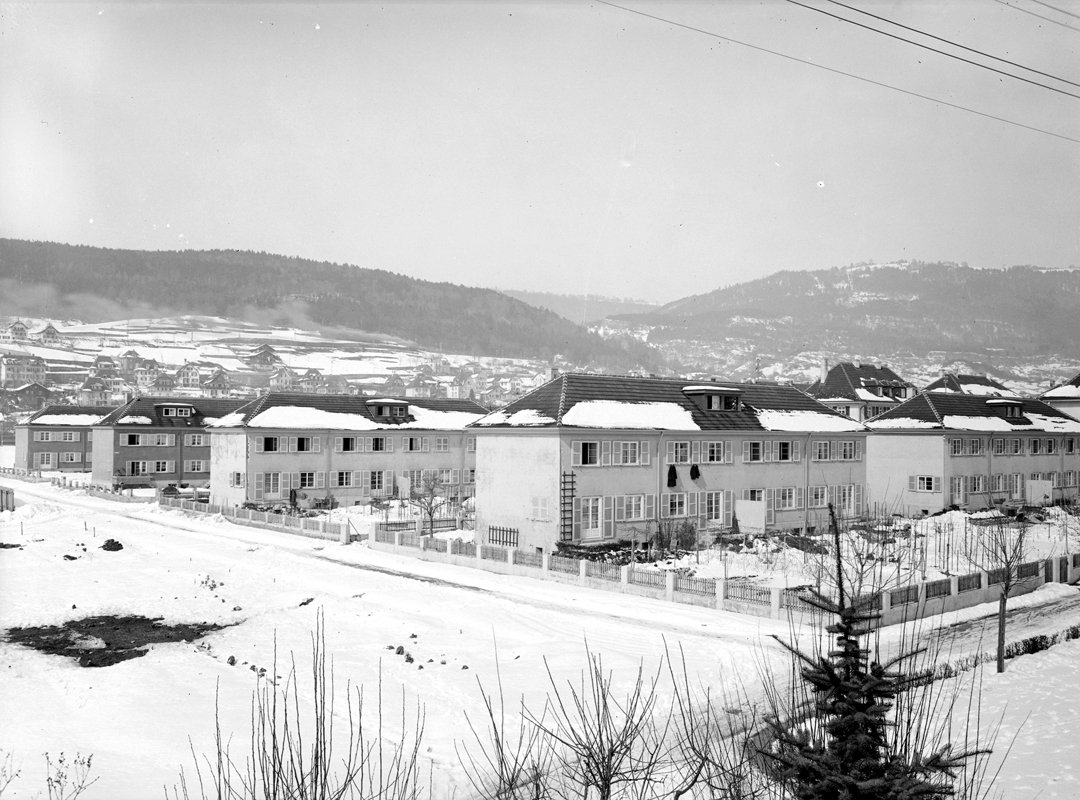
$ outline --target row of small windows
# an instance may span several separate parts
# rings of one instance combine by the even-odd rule
[[[171,460],[135,460],[126,462],[126,475],[131,476],[138,476],[151,475],[157,473],[176,473],[176,462]],[[184,473],[209,473],[209,462],[202,460],[187,460],[182,462]]]
[[[1012,438],[991,438],[989,447],[992,455],[1052,455],[1061,452],[1072,454],[1078,452],[1077,441],[1075,437],[1067,437],[1062,439],[1033,437],[1026,438],[1026,447],[1024,438],[1016,437]],[[950,454],[954,456],[978,456],[986,454],[986,444],[983,438],[950,438]]]
[[[287,453],[321,452],[322,444],[322,436],[260,436],[255,438],[255,453]],[[342,436],[334,438],[334,453],[364,452],[371,453],[382,452],[395,452],[394,436]],[[450,448],[450,437],[402,436],[400,440],[401,452],[432,452],[432,437],[434,440],[434,452],[448,452]],[[466,452],[475,452],[476,442],[475,437],[465,437]]]
[[[120,446],[163,446],[172,447],[176,446],[177,434],[155,433],[146,434],[126,433],[120,436]],[[184,446],[193,447],[202,447],[209,446],[209,436],[205,434],[184,434],[182,439]]]
[[[259,499],[278,496],[282,490],[297,489],[359,489],[362,495],[383,496],[392,494],[395,484],[395,476],[392,470],[333,470],[331,471],[262,472],[254,473],[254,498]],[[402,484],[406,481],[414,488],[424,486],[425,482],[436,479],[445,488],[461,486],[470,487],[475,484],[475,469],[434,469],[405,471],[401,474]],[[232,472],[229,476],[229,487],[240,488],[245,487],[245,475],[241,472]]]
[[[571,446],[571,466],[626,466],[650,464],[650,449],[648,441],[572,441]],[[734,462],[732,441],[666,441],[665,464],[730,464]],[[742,463],[802,462],[802,442],[798,440],[757,440],[741,442]],[[857,461],[862,459],[862,442],[857,440],[814,440],[810,443],[811,460],[816,461]]]
[[[84,454],[80,451],[65,451],[61,452],[45,451],[33,453],[33,464],[35,469],[50,469],[61,464],[80,464],[84,463]],[[85,453],[85,462],[88,463],[92,460],[91,452]]]

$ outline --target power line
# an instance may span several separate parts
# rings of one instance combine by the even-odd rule
[[[1080,14],[1077,14],[1064,9],[1059,8],[1049,3],[1043,2],[1043,0],[1031,0],[1039,5],[1046,7],[1058,12],[1074,18],[1080,19]]]
[[[889,19],[841,2],[837,0],[826,0],[828,2],[901,28],[976,54],[1056,80],[1075,86],[1080,87],[1079,83],[1048,73],[972,48],[957,43],[945,38],[934,35],[916,28],[905,25]]]
[[[1080,95],[1075,94],[1059,88],[1050,86],[1031,79],[1016,75],[1012,73],[924,44],[912,40],[830,12],[820,8],[795,0],[787,0],[788,3],[822,14],[829,17],[888,37],[989,71],[1080,100]]]
[[[963,111],[1010,125],[1074,143],[1080,144],[1080,139],[1043,129],[960,105],[834,68],[766,48],[652,14],[616,4],[607,0],[595,0],[597,3],[717,39],[832,73],[842,75],[866,83]]]
[[[993,0],[996,2],[1010,9],[1027,14],[1066,28],[1072,30],[1080,32],[1080,28],[1075,27],[1051,18],[1011,4],[1005,0]]]

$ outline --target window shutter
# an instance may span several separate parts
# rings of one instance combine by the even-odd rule
[[[799,462],[802,460],[801,447],[801,442],[797,440],[791,441],[791,460],[794,462]]]
[[[371,471],[363,470],[354,474],[354,483],[358,482],[361,489],[361,496],[369,496],[371,492]]]
[[[698,500],[700,492],[690,492],[687,496],[687,516],[692,519],[698,517],[699,504]]]
[[[856,461],[862,461],[862,453],[863,441],[856,439],[854,445],[854,453]]]
[[[73,460],[76,462],[81,462],[82,460],[82,453],[77,451],[73,453]]]
[[[171,461],[166,461],[166,473],[173,473],[176,471],[175,466],[175,461],[169,460]]]
[[[646,520],[651,520],[655,518],[655,495],[651,494],[646,494],[644,497],[644,516]]]
[[[741,499],[748,502],[750,495],[750,490],[743,488],[741,495]]]
[[[670,493],[661,494],[660,511],[660,518],[666,519],[670,517]]]
[[[422,437],[421,444],[421,451],[426,453],[430,451],[430,442],[429,437]]]
[[[730,490],[723,490],[723,523],[725,527],[731,527],[733,523],[734,511],[734,493]]]
[[[288,452],[293,453],[297,452],[298,446],[297,448],[298,437],[288,437]]]
[[[176,434],[167,434],[167,446],[174,447],[176,443]]]
[[[802,509],[805,507],[805,487],[796,487],[795,494],[795,508]]]
[[[775,522],[775,498],[776,490],[771,488],[766,488],[765,491],[766,515],[766,522],[771,523]]]
[[[384,437],[384,442],[385,452],[394,452],[394,446],[393,437],[389,436]]]
[[[255,473],[255,479],[254,498],[257,500],[262,499],[264,495],[264,486],[265,474],[260,472],[261,473]]]
[[[691,445],[691,464],[701,464],[701,441],[693,441]]]
[[[610,466],[612,461],[611,452],[611,441],[603,441],[601,444],[601,466]]]
[[[767,462],[771,462],[775,461],[776,443],[772,441],[765,441],[762,443],[763,455],[763,461]]]
[[[838,448],[836,440],[830,440],[828,444],[828,460],[836,460]]]
[[[733,446],[731,441],[725,441],[722,443],[723,447],[723,462],[729,464],[733,463]]]
[[[264,438],[261,436],[255,436],[255,453],[264,453]]]
[[[461,469],[451,469],[451,473],[450,482],[453,485],[459,485],[461,482]]]
[[[832,505],[838,514],[842,511],[836,507],[837,503],[837,486],[830,485],[825,488],[827,488],[827,492],[828,504]]]
[[[339,453],[343,452],[343,437],[334,437],[334,452]]]
[[[81,440],[81,432],[77,431],[73,431],[75,432],[72,432],[72,439],[70,440],[77,442]]]
[[[750,441],[742,441],[742,459],[743,463],[750,463]]]
[[[621,441],[616,441],[611,444],[611,464],[614,466],[622,465],[622,450],[623,450]]]
[[[292,472],[291,475],[291,489],[300,489],[300,472]]]
[[[623,521],[625,518],[625,496],[620,495],[615,497],[614,504],[614,513],[616,521]]]
[[[604,497],[603,502],[603,534],[605,538],[613,538],[615,533],[614,516],[614,497],[610,495]]]
[[[572,441],[572,466],[581,466],[582,448],[582,441]]]
[[[326,472],[320,471],[315,473],[316,483],[316,489],[324,489],[326,486]]]
[[[317,453],[321,453],[321,436],[312,436],[312,444],[313,452]]]
[[[582,523],[581,518],[581,498],[574,497],[573,501],[572,522],[572,534],[574,539],[581,539],[581,534]]]
[[[861,514],[863,510],[863,504],[864,488],[863,484],[854,484],[854,502],[855,506],[854,510],[856,514]]]
[[[401,447],[403,452],[408,452],[409,448],[409,437],[405,436],[401,436]]]
[[[675,463],[675,443],[669,440],[666,447],[666,464],[671,464]]]
[[[912,475],[908,477],[908,491],[913,492],[917,491],[917,476]]]
[[[646,441],[639,442],[639,459],[641,464],[647,466],[650,464],[651,453],[650,442]]]

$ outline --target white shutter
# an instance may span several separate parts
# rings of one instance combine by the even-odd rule
[[[315,473],[316,481],[316,489],[324,489],[326,486],[326,472],[320,471]]]
[[[834,440],[830,440],[828,443],[828,459],[831,461],[836,460],[837,456],[837,442]]]
[[[615,497],[614,504],[615,521],[623,521],[625,518],[625,496],[620,495]]]
[[[801,441],[795,440],[791,442],[791,460],[794,462],[799,462],[802,460],[801,445]]]
[[[461,469],[451,469],[450,474],[451,474],[450,481],[451,485],[456,485],[460,484],[461,480]]]
[[[670,517],[670,493],[662,493],[660,497],[660,517],[665,519]]]
[[[334,437],[334,452],[339,453],[343,452],[343,437]]]
[[[81,462],[82,460],[82,453],[77,451],[73,453],[73,460],[76,462]]]
[[[430,451],[430,442],[429,437],[423,437],[421,441],[421,452],[425,452],[425,453]]]
[[[353,481],[354,487],[358,485],[360,487],[362,496],[369,496],[371,492],[371,471],[367,470],[353,472]]]
[[[701,464],[701,441],[693,441],[691,444],[691,464]]]
[[[666,464],[671,464],[675,463],[675,443],[668,440],[666,450]]]
[[[288,437],[288,452],[293,453],[297,452],[298,446],[297,448],[298,437]]]
[[[81,432],[77,431],[73,431],[75,432],[72,432],[72,437],[71,441],[73,441],[77,442],[81,440]]]
[[[610,495],[604,497],[603,502],[603,519],[602,524],[603,534],[605,538],[611,538],[615,535],[614,514],[614,497]]]
[[[646,494],[644,501],[644,515],[646,520],[652,520],[655,516],[655,495],[651,494]]]
[[[264,437],[260,435],[255,437],[255,453],[264,453]]]
[[[917,491],[917,476],[912,475],[908,477],[908,491],[913,492]]]
[[[582,452],[582,441],[573,441],[571,446],[572,454],[572,466],[581,466]]]
[[[313,436],[312,441],[313,452],[317,453],[321,453],[321,436]]]
[[[775,523],[775,501],[776,489],[770,488],[766,488],[765,491],[766,515],[766,523]]]
[[[639,443],[639,458],[641,464],[647,466],[650,464],[651,451],[651,443],[647,441],[643,441]]]
[[[581,518],[581,498],[576,497],[573,499],[572,522],[572,534],[574,539],[581,539],[581,534],[582,523]]]
[[[863,510],[863,504],[864,486],[861,484],[854,484],[854,500],[855,508],[854,510],[856,514],[861,514]]]
[[[734,493],[730,490],[723,490],[723,523],[725,527],[731,527],[733,523],[734,509]]]
[[[622,465],[623,443],[619,441],[611,442],[611,464],[614,466],[618,466]]]
[[[611,466],[611,441],[603,441],[601,444],[601,466]]]
[[[394,474],[392,470],[382,470],[383,480],[382,486],[384,494],[388,495],[391,494],[394,486]]]
[[[762,443],[763,453],[763,461],[768,462],[774,461],[775,443],[771,441],[765,441]]]
[[[176,434],[167,434],[167,446],[174,447],[176,443]]]
[[[384,439],[384,445],[386,449],[386,452],[393,452],[394,450],[393,438],[387,435]]]
[[[854,444],[855,454],[855,461],[862,461],[862,450],[863,442],[857,439]]]
[[[166,473],[175,473],[175,461],[170,460],[166,462]]]
[[[300,472],[292,472],[290,478],[291,476],[291,484],[290,489],[300,489]]]
[[[687,495],[686,507],[687,511],[687,516],[692,519],[698,517],[698,506],[699,508],[698,498],[699,492],[689,492]]]
[[[797,487],[795,494],[795,507],[802,510],[805,506],[805,487]]]
[[[258,472],[260,473],[255,473],[255,479],[254,498],[257,500],[264,498],[264,485],[265,477],[264,473]]]
[[[742,459],[743,463],[750,463],[750,441],[742,441]]]

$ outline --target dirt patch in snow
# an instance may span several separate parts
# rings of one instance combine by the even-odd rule
[[[61,625],[15,628],[6,631],[6,637],[9,641],[47,653],[76,659],[81,667],[103,667],[146,655],[148,645],[160,643],[189,642],[227,626],[207,622],[193,623],[165,624],[161,618],[148,618],[136,615],[128,616],[103,615],[67,621]]]

